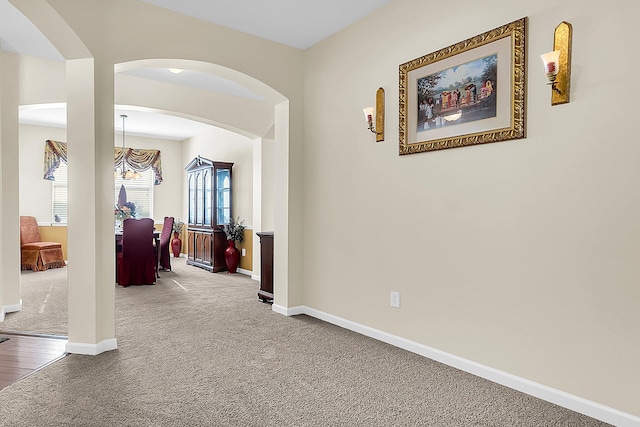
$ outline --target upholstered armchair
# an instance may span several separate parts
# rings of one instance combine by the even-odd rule
[[[38,225],[35,217],[31,216],[20,216],[21,261],[21,266],[22,270],[42,271],[51,268],[57,268],[66,266],[61,244],[57,242],[42,242]]]

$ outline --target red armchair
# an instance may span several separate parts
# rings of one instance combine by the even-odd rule
[[[21,261],[21,270],[43,271],[49,268],[57,268],[66,266],[61,244],[57,242],[42,242],[38,225],[35,217],[31,216],[20,216]]]
[[[154,223],[152,219],[148,218],[138,219],[131,218],[123,220],[122,246],[122,251],[117,253],[117,278],[118,284],[125,287],[132,284],[154,284],[156,280],[156,271],[157,259],[153,243],[154,237]]]

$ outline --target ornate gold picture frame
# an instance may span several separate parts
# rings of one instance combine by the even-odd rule
[[[526,17],[405,63],[399,66],[399,155],[525,138],[525,67]]]

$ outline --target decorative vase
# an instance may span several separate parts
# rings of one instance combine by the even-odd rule
[[[171,246],[172,252],[174,257],[180,257],[181,248],[182,246],[182,242],[180,238],[180,234],[178,232],[174,232],[173,234],[173,238],[171,242]]]
[[[225,251],[225,259],[227,267],[228,274],[235,274],[239,263],[240,256],[240,252],[235,246],[235,242],[232,240],[228,240],[228,246]]]

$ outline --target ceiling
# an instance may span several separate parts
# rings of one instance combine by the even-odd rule
[[[260,37],[303,50],[308,48],[364,17],[391,0],[245,0],[241,1],[231,0],[141,0],[155,5]]]
[[[141,0],[147,3],[286,45],[303,50],[310,47],[362,18],[392,0],[244,0],[240,2],[231,0]],[[26,19],[8,0],[0,0],[0,50],[60,61],[64,58],[31,22]],[[121,129],[121,113],[129,116],[126,123],[127,133],[159,138],[182,140],[201,132],[206,125],[182,118],[164,115],[152,111],[123,106],[116,106],[116,129]],[[186,70],[177,80],[174,75],[172,82],[187,86],[256,99],[256,95],[238,84],[216,76]],[[66,110],[63,103],[45,106],[33,106],[21,109],[20,122],[24,123],[66,127]],[[128,73],[140,77],[164,81],[169,77],[164,70],[150,68]]]

